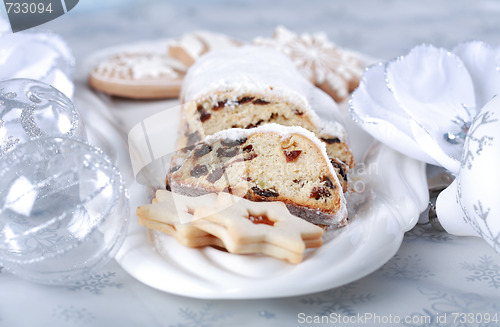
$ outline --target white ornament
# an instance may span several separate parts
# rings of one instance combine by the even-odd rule
[[[452,52],[445,49],[427,45],[416,46],[407,55],[385,63],[372,66],[365,71],[359,86],[350,99],[351,113],[354,120],[365,130],[377,139],[389,146],[413,158],[435,165],[442,166],[454,174],[458,173],[464,138],[477,111],[488,100],[500,92],[500,58],[498,49],[481,42],[475,41],[458,45]]]
[[[466,138],[460,169],[455,181],[438,196],[436,204],[437,213],[440,223],[447,232],[457,235],[478,236],[482,238],[498,252],[500,252],[500,173],[498,168],[500,164],[500,96],[496,96],[493,100],[487,103],[473,120]]]
[[[75,60],[69,47],[61,37],[52,33],[43,33],[23,32],[19,33],[0,35],[0,80],[4,80],[18,78],[23,78],[37,80],[52,85],[67,96],[68,98],[72,98],[74,90],[72,79],[75,64]]]

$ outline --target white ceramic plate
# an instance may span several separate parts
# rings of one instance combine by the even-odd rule
[[[153,240],[146,230],[135,221],[132,222],[124,244],[116,258],[119,264],[133,276],[145,284],[166,292],[198,298],[237,299],[265,298],[291,296],[322,291],[349,283],[365,276],[376,270],[391,258],[397,251],[401,243],[404,233],[415,225],[421,212],[425,209],[427,202],[427,193],[424,165],[406,157],[380,144],[376,144],[368,151],[365,163],[374,165],[373,172],[365,176],[372,198],[361,205],[348,226],[328,236],[330,239],[320,248],[309,251],[301,264],[293,265],[271,258],[248,255],[234,255],[209,247],[201,249],[193,249],[182,246],[174,238],[167,236],[156,238],[162,244],[164,249],[161,254],[155,249]],[[148,201],[142,188],[137,185],[131,192],[131,198],[141,197]]]
[[[324,245],[320,248],[308,250],[303,262],[297,265],[287,263],[273,258],[254,255],[234,255],[209,247],[198,249],[183,247],[172,237],[158,234],[154,239],[147,229],[141,226],[133,218],[126,238],[116,260],[127,272],[140,281],[154,288],[171,293],[198,298],[225,299],[245,299],[293,296],[321,291],[340,286],[361,278],[376,270],[390,259],[399,249],[404,233],[415,225],[421,212],[427,207],[428,194],[424,164],[409,158],[375,141],[352,122],[347,115],[347,104],[342,104],[341,113],[357,163],[360,180],[354,186],[364,192],[351,198],[350,202],[360,202],[350,212],[350,224],[346,227],[326,234]],[[131,212],[135,212],[136,206],[151,202],[152,191],[132,181],[129,185]],[[101,104],[102,110],[112,105],[111,111],[119,112],[119,107],[130,108],[128,101],[110,101]],[[162,251],[156,251],[154,240],[162,246]],[[150,102],[140,106],[152,107],[158,104]],[[172,130],[172,137],[176,137],[176,131]],[[99,105],[96,97],[93,106]]]

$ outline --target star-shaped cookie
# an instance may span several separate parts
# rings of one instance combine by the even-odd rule
[[[323,229],[289,213],[284,202],[254,202],[225,193],[218,193],[216,206],[199,207],[195,209],[194,216],[203,218],[193,220],[193,226],[219,238],[223,243],[228,252],[242,254],[261,253],[294,263],[301,263],[306,247],[321,247]]]

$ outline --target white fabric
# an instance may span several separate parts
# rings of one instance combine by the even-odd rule
[[[366,71],[358,88],[352,95],[351,107],[353,116],[360,126],[377,139],[389,146],[415,159],[446,168],[454,174],[458,173],[463,146],[463,139],[459,142],[447,140],[446,135],[464,136],[474,117],[485,101],[500,93],[498,67],[500,60],[498,56],[499,49],[484,43],[476,41],[459,44],[453,52],[425,44],[416,46],[406,55],[381,64],[372,66]]]
[[[41,81],[53,86],[71,99],[73,95],[74,89],[72,78],[74,67],[74,58],[71,51],[62,38],[55,34],[50,33],[28,32],[1,34],[3,22],[0,18],[0,80],[4,80],[16,78],[27,78]]]

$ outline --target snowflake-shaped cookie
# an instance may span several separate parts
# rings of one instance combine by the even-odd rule
[[[272,38],[265,38],[259,37],[254,40],[254,44],[264,46],[275,48],[289,57],[298,69],[307,79],[330,95],[338,102],[344,101],[358,85],[364,69],[358,56],[351,52],[341,48],[329,41],[325,33],[318,33],[310,34],[306,33],[299,35],[289,30],[282,26],[278,26],[276,29]]]

